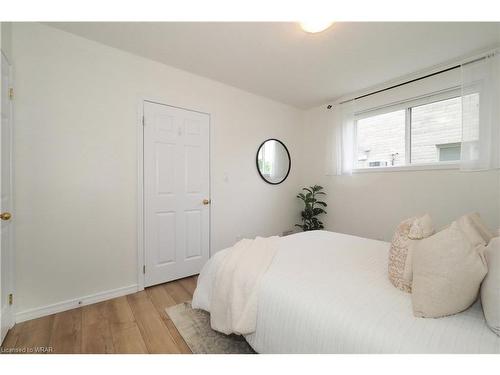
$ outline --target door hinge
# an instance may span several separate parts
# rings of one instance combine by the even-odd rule
[[[146,267],[147,266],[143,265],[143,274],[147,273],[146,272]]]
[[[11,292],[8,296],[8,301],[9,305],[12,305],[13,303],[13,295]]]
[[[13,88],[9,88],[8,92],[8,96],[10,100],[13,100],[14,98],[14,90]]]

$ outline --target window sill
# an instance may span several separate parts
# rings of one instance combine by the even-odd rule
[[[405,166],[389,167],[381,167],[361,168],[353,169],[353,173],[366,173],[389,172],[412,171],[439,170],[458,170],[460,167],[458,162],[439,162],[441,163],[427,164],[418,164]]]

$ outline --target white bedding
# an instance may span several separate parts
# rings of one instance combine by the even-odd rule
[[[389,243],[325,231],[313,231],[280,238],[276,255],[270,267],[260,282],[256,331],[245,338],[258,353],[500,353],[500,338],[487,327],[479,302],[463,313],[440,319],[413,318],[410,295],[393,287],[387,279],[387,259]],[[218,266],[227,254],[227,249],[215,255],[205,266],[198,280],[198,286],[193,297],[193,307],[209,311],[213,283]]]
[[[235,244],[219,264],[213,285],[210,303],[210,322],[213,329],[226,334],[245,334],[254,333],[256,326],[259,285],[273,260],[277,250],[277,244],[279,237],[264,238],[258,237],[254,240],[244,239]]]

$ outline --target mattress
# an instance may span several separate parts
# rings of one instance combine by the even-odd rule
[[[256,331],[245,338],[258,353],[500,353],[500,338],[487,327],[479,301],[466,311],[449,317],[435,319],[415,318],[412,313],[411,295],[401,291],[392,286],[387,277],[387,262],[389,243],[326,231],[315,231],[302,233],[280,238],[278,251],[268,271],[261,281],[259,288],[257,322]],[[200,276],[193,300],[193,307],[209,311],[211,290],[217,268],[228,250],[223,250],[215,255],[206,265]]]

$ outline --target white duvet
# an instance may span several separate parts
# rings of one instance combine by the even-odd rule
[[[314,231],[283,237],[278,240],[276,253],[269,268],[260,281],[257,293],[257,310],[255,332],[244,336],[250,344],[258,353],[500,353],[500,338],[487,327],[479,302],[464,312],[450,317],[435,319],[415,318],[412,313],[411,296],[393,287],[387,279],[387,259],[389,243],[325,231]],[[216,254],[205,266],[198,279],[198,285],[193,297],[193,307],[210,311],[210,303],[217,271],[230,250],[226,249]]]
[[[263,276],[267,271],[277,251],[278,237],[262,238],[258,236],[255,240],[243,239],[233,246],[225,255],[218,264],[214,280],[211,282],[212,288],[210,303],[210,322],[213,329],[226,334],[245,334],[254,333],[256,326],[259,286]]]

